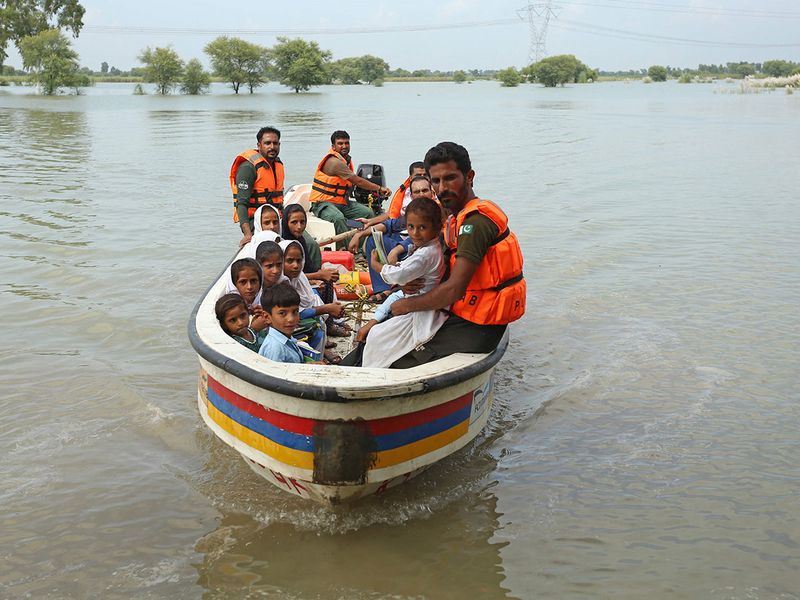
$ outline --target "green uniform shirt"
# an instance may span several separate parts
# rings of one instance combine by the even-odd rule
[[[248,215],[249,202],[256,179],[256,174],[254,166],[248,161],[244,161],[239,166],[237,170],[235,179],[237,187],[237,196],[236,209],[240,225],[245,222],[249,222],[251,232],[254,231],[254,219]]]
[[[463,258],[474,264],[480,264],[489,248],[500,233],[496,224],[486,216],[476,212],[468,216],[463,222],[457,234],[457,248],[454,256]]]

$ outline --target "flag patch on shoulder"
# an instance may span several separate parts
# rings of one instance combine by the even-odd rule
[[[465,224],[460,227],[459,231],[459,235],[464,234],[471,234],[473,230],[473,225],[471,224]]]

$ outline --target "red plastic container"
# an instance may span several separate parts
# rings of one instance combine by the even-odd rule
[[[327,262],[344,266],[349,271],[353,271],[355,266],[353,254],[347,251],[322,251],[322,261],[323,263]]]

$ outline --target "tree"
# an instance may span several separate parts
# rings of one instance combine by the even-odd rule
[[[462,83],[466,81],[467,77],[466,73],[462,70],[458,70],[453,73],[453,81],[456,83]]]
[[[358,58],[358,62],[360,74],[359,76],[360,80],[370,84],[378,80],[383,80],[389,68],[388,63],[381,58],[370,55],[365,55]]]
[[[258,87],[267,81],[267,71],[270,65],[269,50],[263,47],[238,38],[229,38],[225,36],[220,36],[205,46],[204,52],[210,56],[213,73],[229,82],[237,95],[241,85],[246,83],[251,94]]]
[[[308,42],[302,39],[291,39],[284,37],[278,37],[278,43],[272,48],[271,52],[277,76],[281,84],[294,89],[296,93],[307,90],[312,86],[324,84],[327,80],[327,66],[331,59],[331,53],[320,49],[316,42]]]
[[[734,65],[731,70],[732,74],[736,75],[743,78],[749,76],[755,75],[755,67],[750,63],[742,62]]]
[[[508,68],[498,71],[497,75],[497,79],[500,80],[502,87],[515,87],[524,81],[522,75],[513,67],[508,67]]]
[[[546,58],[523,69],[522,73],[531,81],[537,81],[547,87],[554,87],[568,83],[584,82],[597,79],[597,72],[584,64],[573,55],[557,55]]]
[[[655,82],[663,82],[667,80],[668,71],[666,67],[658,65],[653,65],[648,68],[648,76]]]
[[[91,84],[89,78],[79,73],[78,55],[71,47],[70,42],[59,29],[50,29],[41,32],[36,35],[22,38],[18,45],[23,61],[23,66],[30,74],[31,80],[41,87],[43,93],[47,95],[53,95],[62,87],[71,87],[75,88]]]
[[[332,79],[336,80],[345,85],[352,85],[360,83],[360,71],[357,57],[347,57],[336,61],[330,64],[330,71]]]
[[[773,77],[784,77],[789,76],[798,65],[788,61],[782,60],[771,60],[763,62],[762,71],[766,74]]]
[[[183,78],[180,89],[183,94],[195,95],[207,93],[211,82],[210,76],[203,68],[199,60],[194,58],[188,62],[184,71]]]
[[[361,82],[374,84],[374,82],[383,80],[388,73],[389,69],[389,65],[381,58],[370,55],[366,55],[359,57],[349,57],[338,60],[330,64],[329,69],[332,79],[338,80],[341,84],[352,85]]]
[[[156,84],[158,94],[167,95],[179,82],[183,74],[184,64],[175,51],[170,47],[152,49],[148,47],[139,55],[138,60],[144,64],[144,80]]]
[[[108,74],[109,68],[109,66],[107,62],[103,61],[101,64],[101,70],[100,70],[102,74]]]
[[[21,53],[20,42],[23,38],[34,36],[44,31],[54,28],[62,28],[70,30],[77,37],[83,25],[82,20],[85,10],[77,0],[0,0],[0,67],[8,56],[5,50],[9,42],[14,42]]]

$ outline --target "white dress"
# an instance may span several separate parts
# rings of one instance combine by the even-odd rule
[[[398,359],[431,339],[447,319],[448,313],[438,310],[420,311],[393,317],[372,327],[368,335],[363,354],[362,367],[388,367]],[[435,238],[420,248],[415,248],[409,257],[396,266],[384,265],[380,273],[382,278],[389,284],[403,285],[418,278],[423,277],[423,287],[416,295],[425,293],[437,286],[446,270],[439,238]]]

